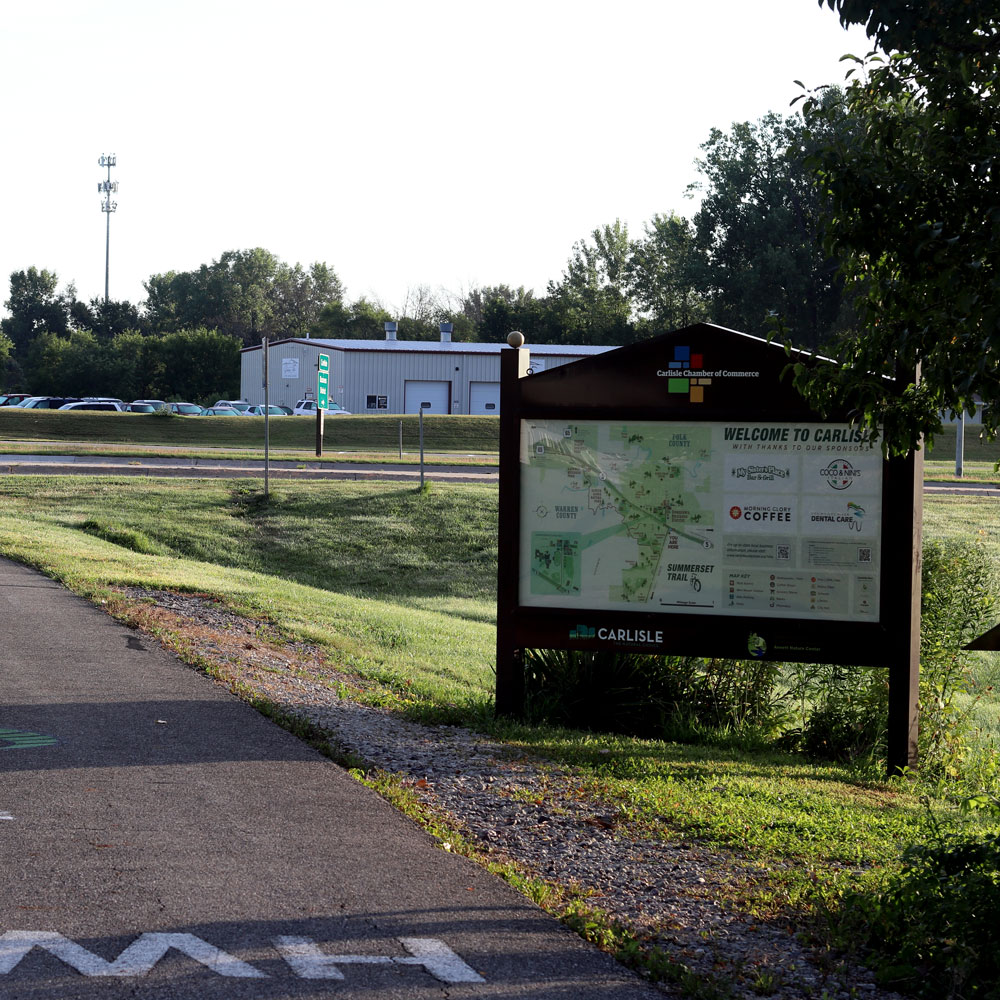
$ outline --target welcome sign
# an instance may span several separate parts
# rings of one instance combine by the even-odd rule
[[[498,580],[498,709],[518,712],[520,648],[616,649],[729,658],[762,657],[792,661],[887,665],[911,655],[914,615],[914,508],[920,500],[915,459],[888,461],[844,412],[822,416],[810,410],[785,375],[790,360],[784,348],[723,328],[702,324],[530,376],[527,349],[502,352],[500,519],[500,568]],[[793,352],[791,361],[818,362]]]

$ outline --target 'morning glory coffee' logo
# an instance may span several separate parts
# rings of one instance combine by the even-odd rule
[[[861,478],[861,470],[854,468],[849,461],[839,459],[829,462],[829,465],[819,471],[819,475],[834,489],[839,490],[848,489],[856,478]]]

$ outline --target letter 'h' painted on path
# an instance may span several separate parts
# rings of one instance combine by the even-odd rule
[[[55,931],[12,930],[0,935],[0,974],[9,974],[34,947],[44,950],[85,976],[131,977],[145,975],[173,948],[219,975],[240,978],[267,978],[266,974],[198,937],[187,933],[143,933],[111,963]],[[344,955],[325,955],[311,938],[282,936],[275,939],[274,945],[296,976],[311,979],[345,979],[338,966],[350,964],[388,964],[420,966],[441,982],[452,983],[485,981],[442,941],[429,938],[398,938],[408,956]]]

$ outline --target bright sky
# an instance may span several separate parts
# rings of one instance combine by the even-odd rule
[[[863,31],[845,33],[834,13],[814,0],[614,0],[509,0],[502,4],[455,0],[35,0],[5,7],[0,37],[0,74],[6,154],[1,162],[6,200],[0,244],[0,301],[7,298],[9,273],[35,266],[54,271],[85,300],[104,294],[106,216],[100,209],[101,153],[116,153],[119,186],[110,234],[110,296],[140,302],[149,274],[196,268],[230,250],[263,246],[288,263],[327,261],[343,280],[350,300],[365,294],[398,311],[409,289],[423,284],[458,294],[475,285],[507,283],[544,293],[547,281],[560,278],[574,242],[619,217],[635,235],[656,212],[695,212],[684,193],[709,130],[787,110],[801,80],[809,86],[843,80],[842,53],[868,49]]]

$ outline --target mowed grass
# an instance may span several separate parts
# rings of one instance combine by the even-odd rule
[[[238,610],[265,617],[289,635],[324,644],[347,671],[382,683],[412,699],[443,707],[482,701],[491,695],[495,637],[494,620],[496,489],[456,486],[424,493],[394,484],[300,483],[291,492],[273,491],[268,504],[247,481],[8,477],[0,490],[0,553],[35,566],[88,597],[102,599],[112,587],[130,585],[209,593]]]
[[[995,468],[1000,461],[1000,440],[989,441],[981,434],[981,427],[970,423],[966,425],[963,455],[963,476],[958,480],[955,475],[955,465],[957,436],[954,426],[946,426],[925,454],[925,478],[942,481],[1000,483],[1000,472]]]
[[[812,920],[844,892],[898,863],[900,847],[926,838],[931,817],[945,829],[988,821],[965,815],[944,799],[926,806],[907,784],[783,754],[694,746],[488,721],[493,688],[497,491],[490,486],[434,486],[428,493],[390,483],[283,483],[265,503],[255,482],[18,477],[0,479],[0,554],[34,565],[93,600],[107,599],[113,587],[128,585],[209,593],[237,610],[269,620],[287,636],[320,643],[343,673],[382,685],[388,706],[427,717],[487,726],[510,743],[556,762],[552,795],[579,797],[624,835],[690,841],[739,854],[744,876],[721,888],[723,903],[758,915]],[[926,501],[928,535],[977,537],[997,552],[1000,542],[994,531],[979,534],[985,520],[995,525],[997,509],[980,501],[934,498]]]
[[[39,410],[0,407],[0,450],[4,441],[49,441],[92,442],[99,445],[117,444],[264,449],[264,417],[186,417],[145,414]],[[353,415],[327,418],[324,423],[324,447],[333,450],[398,450],[401,423],[404,449],[412,451],[419,447],[419,417],[415,415]],[[427,451],[497,452],[499,425],[498,417],[457,415],[429,415],[424,418],[424,446]],[[301,417],[274,417],[269,420],[269,437],[271,448],[315,453],[315,418]]]

